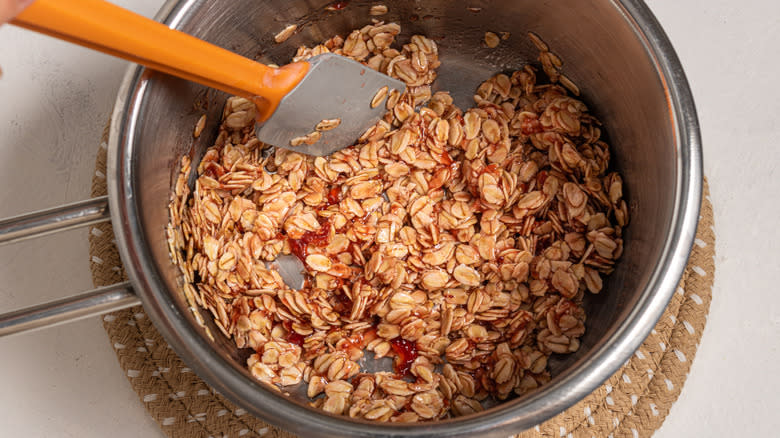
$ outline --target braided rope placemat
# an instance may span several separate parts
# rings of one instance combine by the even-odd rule
[[[713,214],[706,179],[702,207],[695,243],[686,269],[675,294],[655,328],[628,362],[599,388],[569,409],[544,423],[519,434],[517,438],[544,437],[649,437],[660,427],[680,393],[695,355],[708,314],[714,275],[714,242]],[[269,425],[236,406],[212,389],[188,368],[168,345],[145,315],[142,306],[104,315],[104,327],[116,353],[121,367],[149,413],[159,425],[164,434],[170,438],[221,437],[294,437],[289,433]],[[110,222],[92,226],[89,237],[92,276],[95,287],[112,284],[127,279],[115,244]],[[105,173],[107,128],[98,153],[92,187],[92,196],[106,195]]]

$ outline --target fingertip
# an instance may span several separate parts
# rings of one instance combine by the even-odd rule
[[[10,21],[12,19],[33,3],[36,0],[0,0],[0,24]]]

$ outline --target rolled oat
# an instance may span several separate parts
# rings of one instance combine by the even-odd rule
[[[253,349],[246,366],[257,380],[282,387],[305,382],[313,406],[332,413],[378,421],[427,421],[479,412],[488,396],[498,400],[532,391],[551,379],[546,365],[549,355],[576,352],[585,329],[584,295],[598,292],[623,250],[622,232],[629,219],[620,175],[609,170],[610,147],[601,139],[601,125],[575,97],[579,90],[560,73],[560,60],[533,34],[544,69],[564,86],[538,83],[537,70],[529,66],[508,75],[499,74],[485,81],[475,93],[475,107],[463,112],[445,92],[430,93],[439,63],[437,43],[418,34],[400,49],[391,48],[401,27],[380,22],[352,32],[346,39],[335,37],[314,48],[299,48],[296,61],[329,51],[351,57],[407,83],[408,93],[383,95],[389,112],[354,145],[326,157],[312,157],[278,148],[271,153],[255,138],[252,102],[236,97],[228,99],[216,141],[199,162],[193,191],[186,184],[192,164],[185,156],[173,190],[168,231],[172,260],[182,271],[184,293],[192,306],[210,310],[218,328],[241,348]],[[265,265],[281,254],[293,254],[302,260],[310,279],[302,290],[289,289],[277,272]],[[394,371],[361,375],[359,362],[368,351],[376,358],[394,357]],[[314,132],[295,141],[303,145],[333,123],[324,119]]]

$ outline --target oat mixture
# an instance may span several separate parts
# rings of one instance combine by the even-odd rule
[[[455,107],[448,93],[430,93],[439,63],[437,43],[419,34],[400,48],[393,48],[400,25],[377,23],[311,48],[300,48],[295,61],[328,51],[348,56],[406,82],[409,91],[381,96],[389,113],[353,146],[322,159],[277,149],[264,159],[265,146],[254,137],[254,105],[237,96],[228,100],[217,140],[198,165],[194,192],[186,186],[191,164],[185,155],[170,207],[169,241],[172,258],[184,274],[184,292],[192,305],[210,310],[219,329],[240,347],[255,350],[246,364],[254,377],[278,389],[305,382],[313,405],[329,412],[380,421],[422,421],[458,416],[482,410],[481,402],[490,397],[497,400],[530,391],[550,380],[547,357],[576,351],[585,329],[584,294],[597,293],[623,250],[622,229],[628,222],[620,175],[609,170],[610,149],[600,138],[600,124],[579,100],[577,87],[560,72],[561,61],[534,35],[547,81],[537,81],[537,71],[529,66],[509,75],[499,74],[482,83],[474,97],[476,107],[465,110]],[[309,277],[303,290],[291,290],[276,271],[265,266],[281,253],[297,255],[304,263]],[[374,358],[393,357],[394,372],[361,373],[361,362],[368,351]]]

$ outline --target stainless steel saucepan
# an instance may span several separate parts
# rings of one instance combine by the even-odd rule
[[[108,197],[0,221],[0,244],[110,219],[130,282],[0,316],[0,336],[141,303],[157,328],[189,367],[218,391],[262,419],[304,436],[505,436],[533,426],[568,408],[601,384],[625,362],[653,328],[673,293],[685,266],[696,228],[701,194],[701,147],[696,112],[683,70],[665,34],[645,4],[638,0],[504,0],[386,1],[390,13],[380,18],[402,24],[401,42],[416,32],[434,38],[439,45],[442,65],[435,89],[450,90],[461,107],[467,107],[478,83],[496,73],[536,60],[537,51],[524,35],[530,30],[541,36],[564,61],[564,73],[582,88],[585,102],[605,124],[615,167],[622,173],[632,222],[626,230],[624,254],[601,294],[586,298],[587,330],[577,354],[550,358],[552,381],[539,390],[470,416],[423,424],[379,424],[334,416],[308,407],[304,397],[270,391],[250,377],[233,344],[224,338],[210,339],[191,314],[178,285],[178,269],[170,262],[165,233],[169,192],[181,155],[194,150],[196,161],[214,139],[225,96],[197,85],[131,65],[120,88],[112,120],[108,158]],[[289,61],[298,45],[309,45],[369,23],[371,2],[352,0],[328,11],[329,0],[169,0],[156,18],[167,25],[249,57],[279,64]],[[511,37],[492,50],[481,45],[485,31],[510,32]],[[201,113],[192,110],[194,101],[208,113],[209,123],[196,141],[191,132]],[[299,31],[283,44],[275,44],[272,36],[289,24],[297,24]]]

